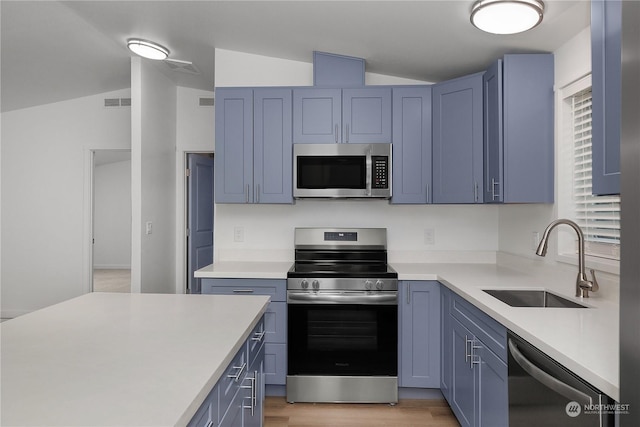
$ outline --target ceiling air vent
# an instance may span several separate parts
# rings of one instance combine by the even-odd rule
[[[168,58],[163,61],[170,69],[177,72],[181,72],[191,74],[198,75],[201,73],[196,66],[192,63],[188,61],[177,60],[173,59],[168,59]]]
[[[213,107],[214,105],[214,98],[212,97],[200,97],[199,100],[199,106],[204,107]]]

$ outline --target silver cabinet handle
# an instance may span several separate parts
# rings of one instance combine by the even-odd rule
[[[475,354],[475,350],[480,349],[483,347],[480,345],[476,345],[477,341],[474,339],[472,340],[471,341],[471,345],[470,364],[470,368],[473,369],[473,365],[479,365],[481,364],[480,357]]]
[[[429,203],[430,201],[430,186],[428,183],[426,186],[426,202]]]
[[[260,197],[260,184],[258,184],[256,185],[255,194],[255,198],[254,202],[257,203],[259,203]]]
[[[499,191],[496,195],[496,189],[495,191],[496,186],[500,185],[500,182],[495,180],[495,178],[492,178],[491,180],[491,184],[492,200],[495,200],[498,196],[499,198]]]
[[[251,413],[251,416],[254,416],[255,407],[257,406],[257,387],[256,385],[258,376],[258,372],[254,370],[254,377],[245,378],[251,382],[251,386],[241,386],[241,388],[246,389],[251,389],[250,401],[250,405],[248,406],[243,405],[243,409],[250,409]]]
[[[465,335],[465,362],[469,362],[470,357],[469,348],[470,340],[469,340],[467,335]]]
[[[227,375],[227,378],[230,378],[234,380],[234,382],[238,382],[242,374],[246,367],[246,362],[239,366],[235,366],[231,369],[237,370],[236,374],[235,375],[231,374]]]
[[[254,341],[256,341],[258,342],[262,341],[266,333],[264,330],[260,332],[256,332],[254,337],[250,338]]]
[[[576,389],[554,377],[536,366],[523,355],[519,350],[516,344],[509,338],[508,343],[509,350],[514,359],[522,368],[526,372],[539,382],[570,400],[578,402],[582,404],[592,404],[592,398],[588,395],[579,390]]]
[[[249,184],[247,184],[246,189],[246,194],[245,203],[249,203],[249,196],[250,188]]]
[[[337,123],[335,126],[335,142],[338,143],[339,141],[339,126]]]
[[[255,291],[252,289],[235,289],[234,288],[233,293],[252,293]]]
[[[478,184],[476,180],[474,183],[474,202],[478,202]]]
[[[346,124],[345,141],[347,144],[349,141],[349,124]]]

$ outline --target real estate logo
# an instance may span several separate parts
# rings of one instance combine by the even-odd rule
[[[566,414],[570,417],[577,417],[581,412],[581,406],[579,403],[574,401],[570,401],[566,406],[565,408]]]

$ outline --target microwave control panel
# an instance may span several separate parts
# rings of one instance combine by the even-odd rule
[[[372,156],[373,173],[372,182],[372,189],[387,189],[389,184],[388,183],[389,166],[388,164],[389,156]]]

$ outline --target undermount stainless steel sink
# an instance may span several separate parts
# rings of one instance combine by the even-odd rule
[[[568,308],[588,308],[588,307],[559,296],[544,290],[532,290],[512,289],[510,290],[485,290],[483,291],[512,307],[531,307]]]

